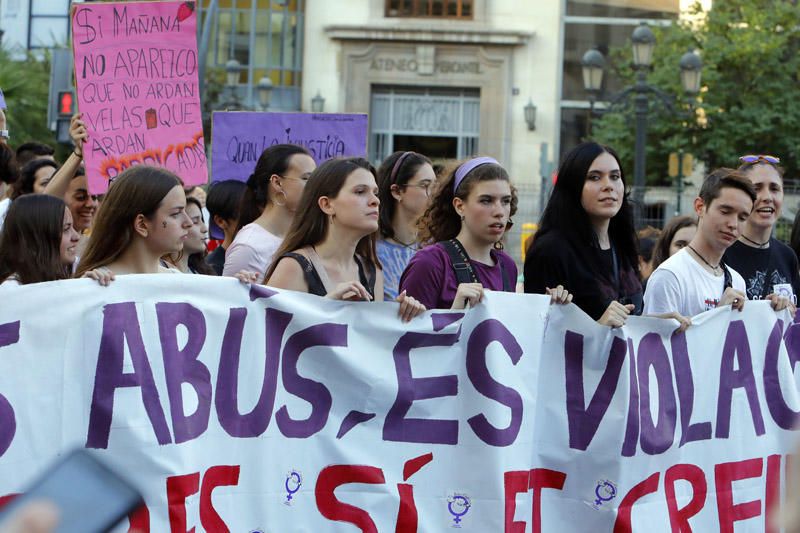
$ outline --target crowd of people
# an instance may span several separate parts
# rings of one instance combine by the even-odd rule
[[[105,286],[125,274],[188,274],[232,276],[240,280],[342,300],[399,302],[399,318],[408,321],[428,309],[464,309],[479,304],[485,290],[514,292],[517,286],[517,263],[502,248],[518,204],[516,189],[500,161],[478,156],[437,172],[426,155],[408,151],[392,153],[377,169],[364,158],[335,158],[318,165],[306,148],[281,143],[263,150],[247,182],[221,179],[204,188],[185,189],[179,177],[162,168],[140,165],[121,172],[101,198],[90,193],[82,163],[86,127],[78,113],[69,127],[75,148],[62,165],[55,162],[53,148],[37,143],[24,143],[14,150],[0,139],[0,174],[6,186],[0,197],[0,288],[86,276]],[[778,156],[744,155],[736,168],[718,168],[707,175],[694,202],[694,215],[674,217],[660,230],[636,231],[619,157],[612,148],[588,141],[571,150],[563,159],[537,231],[526,251],[522,286],[525,293],[550,294],[552,304],[574,303],[601,325],[620,328],[631,314],[675,319],[681,331],[690,326],[692,316],[725,304],[741,310],[747,300],[768,299],[775,310],[794,309],[800,281],[796,251],[773,236],[783,206],[783,173]]]

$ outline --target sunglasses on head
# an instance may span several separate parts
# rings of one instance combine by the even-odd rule
[[[763,162],[771,164],[776,165],[780,163],[780,159],[777,157],[769,155],[746,155],[740,157],[739,161],[743,163],[752,163]]]

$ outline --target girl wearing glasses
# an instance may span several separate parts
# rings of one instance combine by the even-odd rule
[[[290,226],[307,180],[316,167],[315,161],[307,150],[299,145],[279,144],[270,147],[263,151],[248,181],[239,210],[239,219],[235,236],[225,255],[224,276],[233,276],[242,271],[255,274],[258,279],[262,279],[273,258],[273,254],[281,244]]]
[[[410,259],[419,248],[417,237],[417,221],[426,209],[431,191],[436,179],[432,165],[429,159],[419,153],[399,151],[392,154],[386,159],[378,170],[377,174],[381,207],[379,219],[380,238],[377,242],[377,255],[383,267],[384,279],[384,299],[393,301],[398,295],[400,278]]]
[[[294,218],[283,243],[276,253],[276,259],[267,272],[265,282],[268,286],[304,292],[333,299],[353,301],[383,301],[383,277],[376,253],[375,244],[379,223],[379,200],[374,167],[362,158],[330,159],[315,170],[298,206],[298,212],[303,214]],[[394,301],[400,302],[398,314],[402,320],[407,321],[425,311],[425,307],[402,292]],[[240,276],[241,281],[249,281]]]
[[[800,284],[800,277],[798,273],[798,260],[792,249],[772,236],[775,225],[780,218],[784,198],[783,185],[783,170],[777,157],[766,155],[748,155],[739,158],[740,164],[739,170],[747,176],[753,184],[757,195],[752,211],[737,240],[724,252],[723,261],[741,274],[745,281],[748,299],[764,299],[773,294],[785,296],[795,304]]]
[[[463,309],[477,304],[482,298],[484,289],[499,291],[514,292],[517,275],[517,268],[512,258],[503,251],[501,241],[511,222],[511,217],[516,212],[517,196],[506,171],[494,158],[480,157],[464,162],[440,182],[420,223],[419,241],[428,245],[413,256],[401,278],[400,288],[429,308],[446,309]],[[565,302],[572,298],[560,287],[555,298]]]

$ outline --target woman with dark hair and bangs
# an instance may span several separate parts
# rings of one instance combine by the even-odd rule
[[[384,160],[377,172],[377,179],[381,206],[379,220],[380,237],[377,243],[377,255],[383,267],[385,300],[392,300],[398,296],[400,278],[410,259],[419,248],[417,221],[426,209],[436,178],[431,162],[428,158],[415,152],[401,151],[392,154]]]
[[[207,250],[206,245],[208,234],[208,227],[204,221],[201,202],[196,197],[186,196],[186,212],[193,223],[184,242],[184,247],[180,252],[169,254],[163,258],[169,267],[173,267],[183,273],[190,274],[217,275],[211,266],[206,263]]]
[[[512,258],[502,250],[501,239],[512,223],[510,218],[516,213],[517,197],[506,170],[491,157],[478,157],[462,163],[440,182],[420,223],[419,241],[429,244],[412,257],[401,278],[400,288],[429,308],[446,309],[461,309],[478,304],[485,289],[514,293],[517,276],[517,268]],[[551,291],[554,302],[567,303],[572,298],[562,286]]]
[[[379,202],[374,167],[361,157],[327,160],[315,170],[298,205],[298,212],[303,214],[295,217],[283,243],[275,254],[276,258],[266,274],[265,283],[273,287],[305,292],[333,299],[357,301],[383,301],[383,278],[375,247],[378,228]],[[400,303],[399,315],[405,322],[426,310],[423,305],[402,293],[394,300]]]
[[[11,204],[0,237],[0,285],[22,285],[70,278],[76,257],[75,252],[79,237],[72,225],[71,213],[62,200],[43,194],[27,194],[18,198]]]
[[[643,293],[638,270],[637,238],[633,223],[632,208],[625,190],[625,182],[618,156],[611,148],[594,142],[587,142],[579,145],[566,155],[558,170],[556,183],[543,215],[533,244],[525,259],[524,272],[525,293],[544,293],[547,287],[562,284],[569,287],[574,296],[574,303],[600,324],[615,327],[623,326],[628,316],[641,314],[643,305]],[[675,312],[661,317],[678,319],[682,329],[688,328],[689,321]]]
[[[86,250],[80,261],[77,271],[78,276],[95,269],[106,274],[99,282],[106,285],[116,275],[133,274],[177,273],[177,270],[163,266],[161,257],[182,251],[193,222],[186,213],[186,197],[178,177],[166,169],[145,165],[136,165],[122,172],[112,183],[98,212]]]
[[[239,207],[239,218],[234,239],[225,254],[223,276],[234,276],[239,272],[256,274],[261,280],[272,262],[275,252],[280,246],[291,224],[306,183],[317,164],[305,147],[288,144],[279,144],[264,149],[249,179]]]

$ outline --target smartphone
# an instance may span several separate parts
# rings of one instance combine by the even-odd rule
[[[26,491],[7,505],[0,513],[0,528],[21,507],[29,502],[46,501],[55,505],[59,512],[59,523],[55,533],[102,533],[107,531],[118,523],[143,503],[142,496],[135,487],[104,464],[93,454],[83,449],[76,449],[63,456],[30,485]]]

